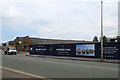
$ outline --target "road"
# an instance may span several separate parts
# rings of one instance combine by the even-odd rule
[[[46,78],[118,78],[118,64],[112,63],[104,63],[98,62],[82,61],[69,60],[57,59],[43,58],[35,57],[25,56],[20,54],[18,55],[2,55],[2,66],[7,67],[9,68],[18,70],[29,73],[36,75],[42,76]]]

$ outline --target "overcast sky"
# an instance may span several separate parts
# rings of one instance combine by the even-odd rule
[[[1,21],[3,21],[0,24],[0,30],[3,30],[2,31],[2,38],[3,42],[16,39],[15,38],[15,37],[20,36],[29,36],[43,38],[57,39],[84,40],[92,40],[94,36],[96,36],[100,37],[100,1],[98,0],[83,0],[85,1],[79,0],[18,0],[2,0],[2,3],[0,3],[1,12],[0,13],[0,17],[2,17],[0,20]],[[104,2],[104,7],[103,5],[104,11],[104,35],[112,37],[114,37],[118,35],[118,0],[103,0]]]

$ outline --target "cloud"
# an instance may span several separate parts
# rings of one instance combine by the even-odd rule
[[[10,29],[16,33],[17,34],[13,36],[14,33],[12,33],[8,36],[12,36],[12,38],[19,35],[26,35],[41,37],[46,38],[51,38],[68,39],[87,40],[92,40],[92,39],[96,34],[99,38],[100,36],[100,1],[96,2],[97,1],[94,2],[91,0],[92,2],[83,2],[80,0],[74,0],[76,1],[70,0],[33,0],[35,1],[31,0],[29,2],[25,0],[24,1],[22,0],[19,1],[15,0],[4,0],[3,3],[5,5],[2,5],[3,9],[2,16],[3,25],[1,26],[4,26],[3,34],[9,34],[9,33],[4,31],[6,29]],[[108,2],[106,1],[104,4],[104,34],[108,36],[117,36],[117,0],[116,1],[116,2],[112,2],[114,0],[111,0],[111,2]],[[7,37],[7,35],[6,36],[3,37]],[[7,38],[8,39],[11,37]],[[112,28],[112,32],[111,30]]]
[[[118,34],[120,37],[120,2],[119,0],[118,7]]]
[[[117,36],[118,34],[118,3],[116,4],[117,3],[108,3],[106,6],[104,3],[104,8],[105,6],[104,11],[104,34],[108,36]],[[110,5],[112,4],[112,6]],[[115,9],[112,9],[113,8]]]

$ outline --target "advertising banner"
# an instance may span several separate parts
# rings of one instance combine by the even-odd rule
[[[95,56],[95,44],[76,44],[76,55],[79,56]]]
[[[120,59],[120,42],[104,42],[103,47],[103,58],[106,59]],[[99,43],[95,44],[95,58],[101,58],[101,45],[102,44]]]
[[[49,45],[33,45],[29,47],[31,48],[30,49],[31,53],[33,53],[33,52],[37,54],[49,54]]]
[[[49,55],[57,55],[70,56],[74,56],[78,57],[76,56],[83,57],[88,57],[97,58],[101,58],[101,47],[100,43],[80,43],[82,44],[78,43],[80,44],[57,44],[41,45],[32,45],[28,46],[30,47],[30,54],[34,54]],[[103,58],[106,59],[120,59],[120,42],[110,42],[108,43],[104,43],[103,52]]]
[[[104,43],[104,49],[103,47],[104,53],[104,58],[107,59],[120,59],[119,56],[120,52],[119,54],[120,50],[120,43],[115,42],[117,43],[112,42],[110,43]]]
[[[73,54],[74,56],[75,49],[75,45],[71,44],[58,44],[60,45],[56,45],[54,46],[55,54],[58,55],[72,55]]]

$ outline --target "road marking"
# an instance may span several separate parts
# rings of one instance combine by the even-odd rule
[[[9,68],[7,67],[0,66],[0,68],[14,72],[19,73],[24,75],[31,76],[37,78],[44,78],[46,77],[36,75],[29,73],[18,70]],[[46,80],[50,80],[52,79],[48,79]]]

